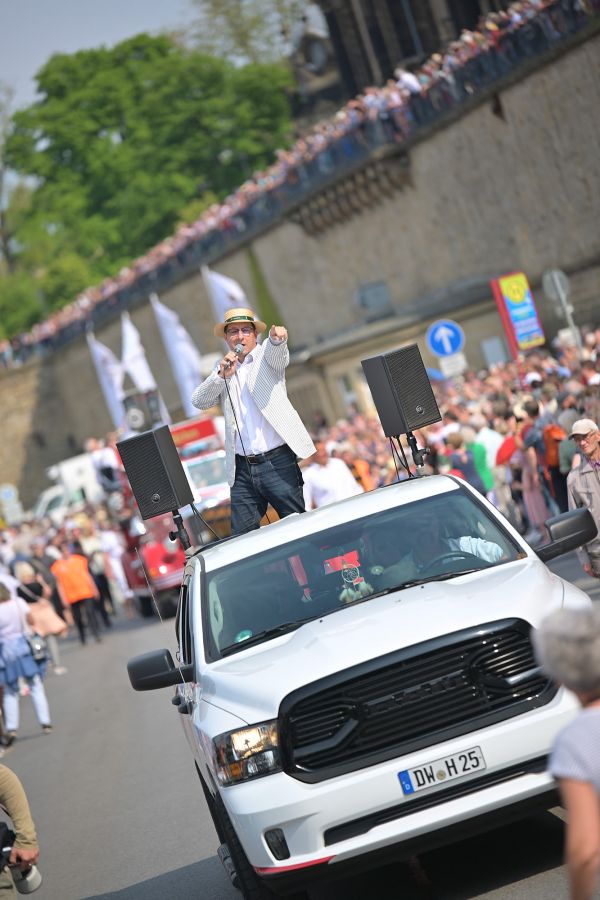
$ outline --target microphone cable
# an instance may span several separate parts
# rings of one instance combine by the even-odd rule
[[[248,457],[246,451],[243,441],[239,424],[229,388],[228,378],[224,377],[226,390],[233,414],[244,457]],[[249,467],[250,476],[255,492],[259,494],[252,470],[252,466],[247,460],[245,464]],[[243,346],[239,343],[234,347],[234,352],[239,355],[244,350]],[[272,524],[268,514],[267,509],[264,514],[267,520],[268,524]],[[234,457],[235,455],[235,438],[234,440]],[[237,375],[237,371],[233,374]]]
[[[392,437],[389,437],[389,441],[390,449],[392,460],[395,466],[396,474],[396,478],[399,483],[401,479],[400,474],[399,463],[402,464],[397,453]]]
[[[398,483],[401,479],[400,476],[399,463],[407,474],[408,479],[416,477],[411,471],[401,440],[399,435],[389,438],[390,448],[393,460],[395,465]]]
[[[396,438],[396,442],[401,454],[403,462],[403,466],[407,474],[409,479],[416,477],[411,471],[409,463],[407,459],[406,454],[399,435]]]
[[[214,536],[218,541],[221,537],[210,524],[209,522],[205,520],[196,507],[194,502],[189,504],[191,508],[193,513],[208,530],[211,531]]]

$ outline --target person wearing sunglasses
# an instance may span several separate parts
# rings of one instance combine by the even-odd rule
[[[282,325],[272,325],[266,340],[259,345],[256,337],[266,331],[266,324],[258,319],[249,308],[236,308],[226,311],[223,322],[215,326],[214,335],[225,339],[228,349],[216,368],[192,394],[192,404],[200,409],[208,409],[221,402],[225,420],[225,443],[227,476],[231,491],[231,534],[238,535],[258,528],[269,504],[275,509],[280,518],[305,510],[302,475],[297,460],[307,458],[316,451],[308,432],[287,396],[285,381],[285,370],[289,362],[287,331]]]

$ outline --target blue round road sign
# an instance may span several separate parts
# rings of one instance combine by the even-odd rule
[[[426,336],[427,345],[432,353],[439,357],[449,356],[459,352],[463,349],[465,342],[465,336],[463,330],[457,323],[452,320],[439,320],[431,324],[427,331]]]

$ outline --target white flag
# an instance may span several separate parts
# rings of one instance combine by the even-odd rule
[[[192,417],[198,415],[198,409],[192,405],[191,400],[193,392],[203,379],[201,367],[201,357],[198,350],[187,331],[181,323],[177,314],[161,302],[156,294],[151,294],[150,299],[158,325],[179,391],[184,412],[187,417]]]
[[[223,322],[225,313],[231,308],[240,307],[248,307],[248,300],[242,287],[232,278],[210,270],[207,266],[202,266],[201,271],[204,283],[210,298],[216,323]]]
[[[122,368],[131,378],[137,390],[143,393],[156,390],[157,385],[148,363],[138,330],[133,324],[128,313],[124,312],[122,316]],[[161,420],[168,425],[171,420],[161,395],[159,391],[158,395]]]
[[[112,420],[116,429],[121,428],[125,422],[125,410],[123,402],[123,387],[124,373],[122,365],[110,349],[96,339],[93,334],[88,333],[87,341],[103,394]]]

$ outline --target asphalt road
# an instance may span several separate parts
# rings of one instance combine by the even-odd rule
[[[41,900],[182,900],[239,900],[240,896],[229,883],[216,856],[217,839],[205,805],[176,709],[170,703],[170,690],[140,694],[130,689],[125,666],[129,657],[163,645],[175,650],[173,620],[163,623],[140,619],[131,623],[120,620],[100,644],[81,647],[72,639],[62,646],[67,675],[47,677],[46,684],[55,730],[45,737],[37,726],[29,697],[21,700],[22,720],[18,740],[2,760],[15,770],[25,784],[39,832],[43,885],[35,895]],[[464,900],[481,897],[497,900],[541,900],[566,896],[564,871],[561,865],[562,824],[559,816],[549,813],[422,856],[411,865],[397,865],[318,892],[313,900],[399,900]],[[554,562],[551,567],[600,600],[600,583],[585,576],[572,555]]]

